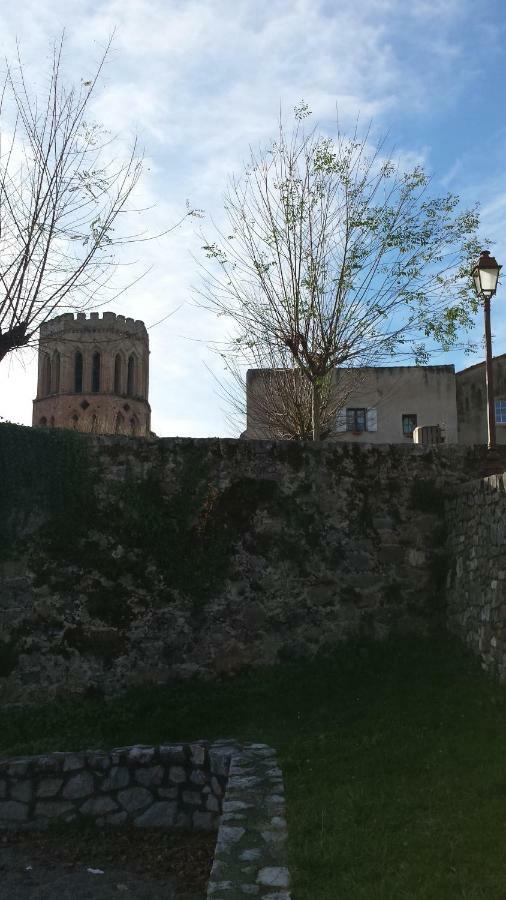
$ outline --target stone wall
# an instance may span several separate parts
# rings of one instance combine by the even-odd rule
[[[483,668],[505,680],[506,673],[506,474],[492,476],[453,488],[446,502],[446,511],[448,534],[449,566],[447,582],[448,627],[481,657]]]
[[[85,818],[102,827],[118,827],[129,823],[139,827],[181,828],[199,830],[217,830],[216,851],[207,893],[212,900],[239,900],[246,895],[273,900],[290,900],[290,879],[286,856],[287,827],[286,823],[283,778],[273,749],[264,744],[239,744],[231,740],[173,745],[124,747],[111,750],[51,753],[40,756],[0,760],[0,829],[32,830],[45,828],[54,822],[67,823]]]
[[[310,655],[341,640],[385,637],[395,631],[427,633],[444,619],[443,596],[445,569],[443,498],[448,486],[477,476],[483,464],[484,448],[444,447],[436,451],[419,447],[336,445],[181,439],[145,440],[81,435],[70,432],[0,426],[0,702],[46,701],[63,692],[99,690],[112,695],[134,684],[158,682],[199,674],[208,676],[234,672],[245,666]]]
[[[210,830],[217,827],[232,753],[232,745],[197,743],[157,747],[138,746],[115,749],[111,751],[90,751],[71,753],[54,753],[32,757],[0,760],[0,829],[44,828],[53,821],[68,822],[84,817],[94,819],[98,825],[121,825],[129,822],[140,827],[177,827]]]

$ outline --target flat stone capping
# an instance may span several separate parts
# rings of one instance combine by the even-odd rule
[[[230,764],[214,860],[207,893],[208,900],[243,900],[250,896],[267,900],[290,900],[290,877],[286,859],[287,826],[285,816],[284,791],[282,773],[277,763],[275,751],[264,744],[245,744],[233,753]]]
[[[287,832],[282,772],[277,763],[275,750],[264,744],[239,744],[233,741],[197,742],[154,746],[138,745],[105,751],[59,752],[30,757],[0,759],[0,829],[43,829],[53,822],[68,822],[91,817],[101,826],[120,826],[127,822],[142,827],[189,828],[203,830],[218,830],[215,857],[207,892],[208,900],[244,900],[246,895],[266,900],[290,900],[290,879],[286,861]]]

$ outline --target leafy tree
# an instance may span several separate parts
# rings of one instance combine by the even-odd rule
[[[307,105],[295,110],[295,124],[289,135],[280,122],[278,137],[268,148],[253,151],[240,177],[231,177],[225,199],[226,232],[218,230],[214,241],[205,237],[204,249],[212,265],[206,265],[200,303],[233,321],[235,333],[220,352],[236,366],[238,362],[284,369],[288,360],[309,386],[313,439],[320,439],[326,411],[325,386],[335,367],[356,368],[384,363],[396,355],[410,356],[418,364],[428,362],[431,346],[447,350],[456,345],[461,329],[470,328],[477,302],[468,273],[477,252],[477,209],[461,211],[456,195],[432,196],[429,177],[419,165],[405,171],[385,150],[384,141],[372,146],[369,133],[347,137],[338,130],[334,138],[306,128]]]

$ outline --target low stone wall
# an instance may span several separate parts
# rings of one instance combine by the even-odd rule
[[[446,589],[448,629],[459,637],[481,658],[483,668],[506,681],[506,473],[470,482],[452,489],[446,501],[446,517],[448,537],[448,572]]]
[[[265,900],[290,900],[290,877],[286,862],[287,830],[282,772],[277,763],[275,751],[264,744],[239,744],[233,741],[200,742],[154,746],[139,745],[105,751],[62,752],[30,757],[0,760],[0,829],[43,829],[55,822],[70,822],[85,817],[104,827],[117,827],[129,823],[142,827],[183,828],[201,830],[218,830],[215,857],[207,892],[208,900],[242,900],[246,894]]]
[[[242,900],[249,895],[266,900],[290,900],[290,877],[286,859],[287,826],[285,816],[283,777],[273,749],[263,744],[251,744],[245,746],[232,757],[215,853],[215,859],[208,888],[208,900]]]
[[[0,760],[0,829],[43,828],[55,821],[69,822],[83,817],[92,818],[100,825],[119,825],[129,822],[142,827],[179,827],[208,830],[217,829],[232,751],[232,745],[199,742],[188,744],[126,747],[107,751],[88,751],[76,753],[53,753],[41,756]]]

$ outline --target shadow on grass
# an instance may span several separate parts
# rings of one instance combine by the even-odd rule
[[[506,763],[506,689],[482,675],[478,663],[453,641],[405,639],[378,644],[343,646],[327,657],[248,672],[229,680],[197,681],[137,689],[111,701],[91,697],[66,699],[38,708],[0,711],[0,753],[7,755],[142,743],[224,737],[268,742],[277,748],[286,782],[291,857],[295,900],[389,900],[506,897]]]

